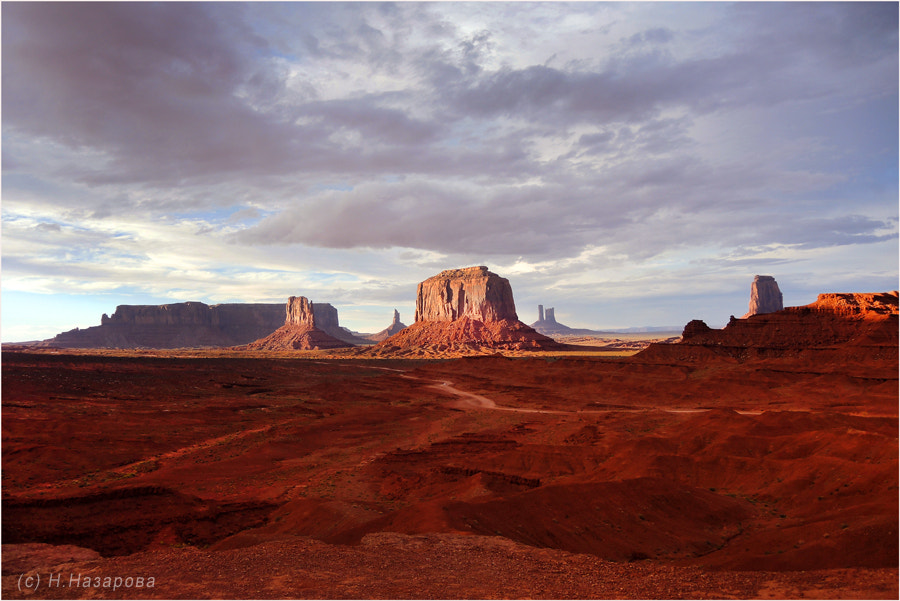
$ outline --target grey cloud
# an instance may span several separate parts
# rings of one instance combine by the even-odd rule
[[[670,41],[674,38],[674,33],[668,28],[659,27],[646,30],[642,32],[633,35],[628,38],[627,43],[632,46],[641,46],[647,44],[663,44]]]
[[[670,152],[686,145],[685,126],[675,123],[654,138],[650,130],[666,107],[702,112],[753,102],[769,103],[824,94],[835,82],[786,78],[806,50],[799,43],[788,52],[750,51],[746,41],[730,54],[681,60],[652,51],[612,56],[598,69],[534,66],[487,71],[483,66],[497,44],[488,29],[463,37],[428,5],[262,4],[47,4],[15,3],[4,6],[4,127],[62,140],[71,146],[101,149],[107,159],[91,169],[78,166],[80,179],[91,184],[137,181],[182,185],[195,179],[344,174],[350,178],[367,178],[380,170],[464,177],[523,177],[558,167],[538,164],[528,138],[537,133],[563,133],[574,124],[626,123],[634,128],[642,152]],[[317,57],[365,61],[374,71],[396,73],[408,68],[423,78],[392,94],[372,90],[349,97],[316,101],[316,89],[287,90],[285,66],[260,58],[271,52],[288,54],[300,61]],[[490,122],[497,115],[528,121],[525,127],[512,136],[497,137]],[[669,42],[674,34],[666,28],[649,28],[632,36],[636,45]],[[478,132],[478,147],[454,148],[452,129],[460,123]],[[435,40],[415,49],[403,44],[414,25],[435,33]],[[350,145],[334,136],[342,130],[359,132],[360,143]],[[827,18],[817,34],[809,34],[816,44],[834,28]],[[866,58],[885,47],[883,40],[856,54]],[[619,129],[620,149],[628,131]],[[773,36],[787,28],[765,29]],[[603,152],[595,143],[586,152]]]
[[[485,75],[451,94],[453,108],[460,114],[473,114],[485,117],[508,115],[557,123],[614,122],[637,122],[657,116],[663,108],[687,108],[700,113],[757,102],[768,104],[781,102],[787,99],[812,98],[824,92],[819,85],[809,86],[809,82],[776,83],[778,72],[747,56],[731,56],[697,59],[676,64],[656,57],[635,69],[636,59],[623,59],[607,70],[598,72],[569,71],[543,66],[533,66],[522,69],[505,69]]]
[[[33,229],[38,232],[49,233],[58,233],[62,231],[61,226],[57,223],[46,222],[42,222],[36,225],[35,225]]]
[[[765,194],[765,189],[735,189],[731,174],[712,173],[691,158],[671,158],[650,163],[627,164],[607,174],[571,185],[561,182],[530,186],[494,186],[490,189],[413,180],[390,184],[369,184],[348,192],[333,192],[302,202],[295,207],[269,217],[233,236],[236,243],[258,245],[299,243],[330,248],[370,248],[411,247],[454,255],[526,256],[547,260],[575,256],[587,245],[606,246],[610,252],[640,261],[670,250],[698,245],[745,246],[786,245],[809,248],[877,242],[897,235],[889,233],[896,225],[884,220],[855,216],[816,218],[801,213],[793,222],[784,220],[787,200],[765,202],[753,194]]]
[[[413,119],[405,111],[378,106],[379,97],[362,97],[364,98],[346,99],[323,102],[307,103],[302,110],[303,114],[320,118],[326,123],[333,124],[335,128],[348,128],[358,130],[365,138],[366,142],[404,144],[421,144],[433,140],[440,129],[439,124]]]
[[[233,32],[207,11],[209,5],[176,3],[16,3],[3,6],[3,98],[4,126],[60,140],[69,145],[102,148],[110,155],[113,167],[146,180],[189,177],[199,174],[282,163],[290,153],[292,142],[278,122],[252,109],[235,98],[234,91],[262,86],[268,95],[276,85],[243,57],[242,47],[256,48],[257,40],[228,37]]]
[[[698,114],[747,106],[768,107],[841,93],[845,76],[896,57],[896,7],[736,6],[734,10],[754,27],[737,22],[733,36],[703,38],[714,51],[680,57],[670,48],[686,36],[661,27],[642,28],[611,54],[554,66],[487,68],[500,49],[496,32],[477,27],[464,35],[432,5],[262,4],[8,4],[3,5],[3,128],[63,141],[73,148],[95,148],[106,158],[88,169],[80,162],[65,174],[89,183],[145,183],[97,206],[96,217],[115,211],[118,197],[126,210],[171,211],[175,208],[256,203],[276,212],[233,238],[246,244],[299,243],[335,248],[406,246],[436,251],[565,257],[590,244],[603,244],[635,257],[652,256],[670,247],[711,242],[837,244],[879,240],[880,220],[809,222],[808,239],[785,227],[770,189],[802,198],[810,182],[753,156],[713,167],[697,157],[691,130]],[[387,92],[373,87],[326,99],[310,83],[297,94],[286,88],[287,68],[270,54],[301,66],[321,58],[363,65],[374,75],[392,74],[407,87]],[[538,159],[544,145],[560,144],[577,126],[595,128],[559,159]],[[324,180],[356,187],[352,193],[315,194],[309,191]],[[854,79],[875,90],[896,85],[896,68],[890,78]],[[409,178],[403,185],[372,184],[388,172]],[[406,35],[421,31],[434,35],[412,48]],[[840,57],[825,49],[830,39],[849,52]]]
[[[764,48],[769,54],[814,60],[825,60],[843,68],[853,67],[889,56],[888,49],[896,50],[897,40],[898,7],[896,3],[870,2],[797,3],[787,2],[768,5],[752,3],[736,3],[728,7],[737,22],[742,24],[738,41],[750,49]]]
[[[628,40],[627,51],[612,55],[595,67],[575,66],[563,69],[535,65],[519,69],[505,68],[449,84],[451,106],[460,113],[485,116],[514,115],[557,123],[588,122],[637,122],[655,116],[664,109],[680,107],[699,113],[749,105],[766,106],[844,93],[849,76],[860,90],[896,90],[896,73],[886,81],[883,76],[892,64],[896,65],[897,7],[880,2],[862,6],[837,3],[830,7],[815,3],[790,3],[774,6],[740,2],[734,10],[739,13],[732,38],[716,42],[722,51],[681,59],[653,48],[653,43],[670,41],[674,35],[666,28],[654,28],[635,34]],[[866,71],[885,61],[879,76]]]
[[[504,254],[551,253],[556,246],[571,247],[575,239],[561,244],[553,228],[537,228],[535,224],[566,218],[567,211],[560,212],[542,193],[509,189],[487,194],[470,188],[421,182],[408,182],[396,185],[368,185],[348,193],[331,193],[265,220],[235,236],[238,242],[260,244],[301,242],[305,244],[335,248],[367,247],[380,248],[399,246],[454,253],[466,252]]]

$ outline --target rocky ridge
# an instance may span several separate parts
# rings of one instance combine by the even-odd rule
[[[77,328],[60,334],[53,338],[42,342],[38,346],[65,348],[168,348],[233,346],[250,342],[271,333],[284,322],[284,304],[220,304],[211,306],[201,302],[186,302],[181,303],[158,305],[119,305],[111,317],[105,314],[101,317],[101,325],[82,329]]]
[[[703,360],[714,355],[740,360],[759,358],[807,355],[824,361],[893,360],[898,359],[898,291],[878,293],[821,293],[815,302],[804,306],[786,308],[778,312],[757,314],[744,319],[733,319],[722,329],[709,328],[702,320],[693,320],[686,325],[680,343],[663,345],[654,344],[637,356],[639,360],[661,359],[690,361]]]

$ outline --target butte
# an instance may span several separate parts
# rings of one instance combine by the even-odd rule
[[[501,351],[559,350],[566,347],[518,320],[511,286],[507,279],[489,271],[485,265],[465,268],[446,270],[418,284],[417,290],[415,323],[373,347],[369,352],[376,355],[411,356],[442,356],[491,354]]]
[[[305,297],[297,297],[291,296],[288,301],[285,308],[286,314],[285,323],[270,335],[238,348],[242,350],[321,350],[350,347],[354,345],[337,338],[318,328],[316,324],[317,320],[313,308],[313,303]]]

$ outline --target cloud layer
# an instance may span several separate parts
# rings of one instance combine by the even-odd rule
[[[174,299],[190,291],[210,300],[252,300],[296,294],[303,286],[340,296],[312,274],[335,274],[362,305],[396,302],[367,292],[422,280],[434,269],[478,262],[518,272],[525,299],[540,290],[567,290],[579,280],[581,288],[564,296],[611,303],[650,274],[662,285],[696,273],[731,287],[773,263],[811,287],[835,285],[834,249],[844,247],[842,272],[869,270],[871,286],[897,280],[898,8],[893,3],[488,3],[9,3],[2,5],[4,291],[88,293],[128,288]]]

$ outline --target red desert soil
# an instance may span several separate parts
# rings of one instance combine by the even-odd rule
[[[200,353],[4,352],[2,365],[3,499],[3,597],[12,598],[892,598],[898,597],[898,374],[896,358],[858,362],[798,356],[737,361],[724,356],[678,364],[663,358],[478,357],[439,361],[362,358],[298,352],[269,358],[257,353]]]

